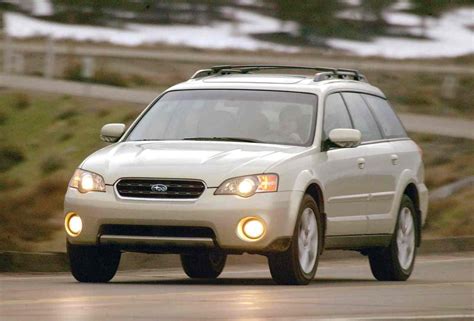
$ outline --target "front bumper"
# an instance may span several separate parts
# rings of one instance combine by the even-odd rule
[[[94,245],[99,243],[100,230],[101,226],[110,224],[152,226],[206,227],[213,230],[215,235],[214,241],[217,247],[230,251],[239,251],[256,252],[268,250],[275,241],[282,239],[288,239],[292,237],[300,203],[304,193],[300,191],[286,191],[271,193],[260,193],[248,198],[230,195],[214,195],[215,188],[207,188],[197,200],[188,201],[176,200],[162,200],[128,199],[120,198],[112,186],[106,186],[106,192],[92,192],[83,194],[72,188],[68,188],[65,199],[65,214],[72,211],[77,213],[83,220],[83,229],[79,236],[75,237],[68,236],[68,241],[73,244]],[[266,225],[266,234],[257,241],[246,241],[237,236],[237,227],[240,220],[249,216],[256,216],[262,219]],[[140,240],[142,245],[147,245],[146,237]],[[168,246],[172,248],[173,244],[168,242]]]

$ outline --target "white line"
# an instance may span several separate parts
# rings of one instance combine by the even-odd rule
[[[396,316],[392,315],[388,316],[375,316],[359,317],[351,318],[353,317],[343,318],[330,318],[316,319],[319,320],[343,321],[366,320],[422,320],[445,319],[470,319],[474,318],[474,314],[456,314],[454,315],[424,315],[402,316]],[[303,319],[299,321],[305,320]],[[306,319],[306,320],[310,320],[310,319]]]

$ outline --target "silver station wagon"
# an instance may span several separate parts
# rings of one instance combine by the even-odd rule
[[[106,282],[114,277],[122,252],[167,253],[180,254],[185,273],[191,278],[217,278],[222,271],[228,255],[248,253],[266,255],[273,280],[279,284],[308,284],[315,276],[320,255],[326,250],[341,249],[358,251],[368,257],[373,275],[379,280],[406,280],[412,272],[428,205],[428,192],[424,182],[424,168],[420,149],[408,136],[382,91],[367,82],[366,78],[356,70],[285,66],[231,65],[199,70],[188,80],[165,91],[148,106],[127,130],[125,124],[109,124],[102,127],[101,138],[111,144],[91,155],[81,163],[71,179],[65,199],[65,225],[72,275],[80,282]],[[290,74],[275,73],[279,70],[291,70]],[[300,75],[294,71],[311,74]]]

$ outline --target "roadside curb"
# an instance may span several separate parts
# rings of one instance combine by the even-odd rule
[[[66,253],[60,252],[32,252],[0,251],[0,272],[64,272],[69,271],[69,265]],[[180,266],[179,255],[155,255],[132,253],[128,253],[123,256],[123,259],[120,265],[120,270],[150,269],[171,268]],[[461,237],[437,238],[423,240],[419,252],[421,254],[447,253],[467,251],[474,251],[474,236],[463,236]],[[344,251],[326,251],[321,258],[324,260],[330,260],[345,259],[360,256],[356,252]],[[246,255],[233,258],[230,256],[229,264],[239,264],[260,263],[265,261],[264,257]]]

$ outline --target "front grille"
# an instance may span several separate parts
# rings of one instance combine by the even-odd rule
[[[156,199],[195,199],[199,197],[205,189],[205,184],[201,181],[195,180],[147,179],[122,179],[117,184],[117,190],[120,196],[125,197]],[[165,185],[166,190],[162,190]]]

